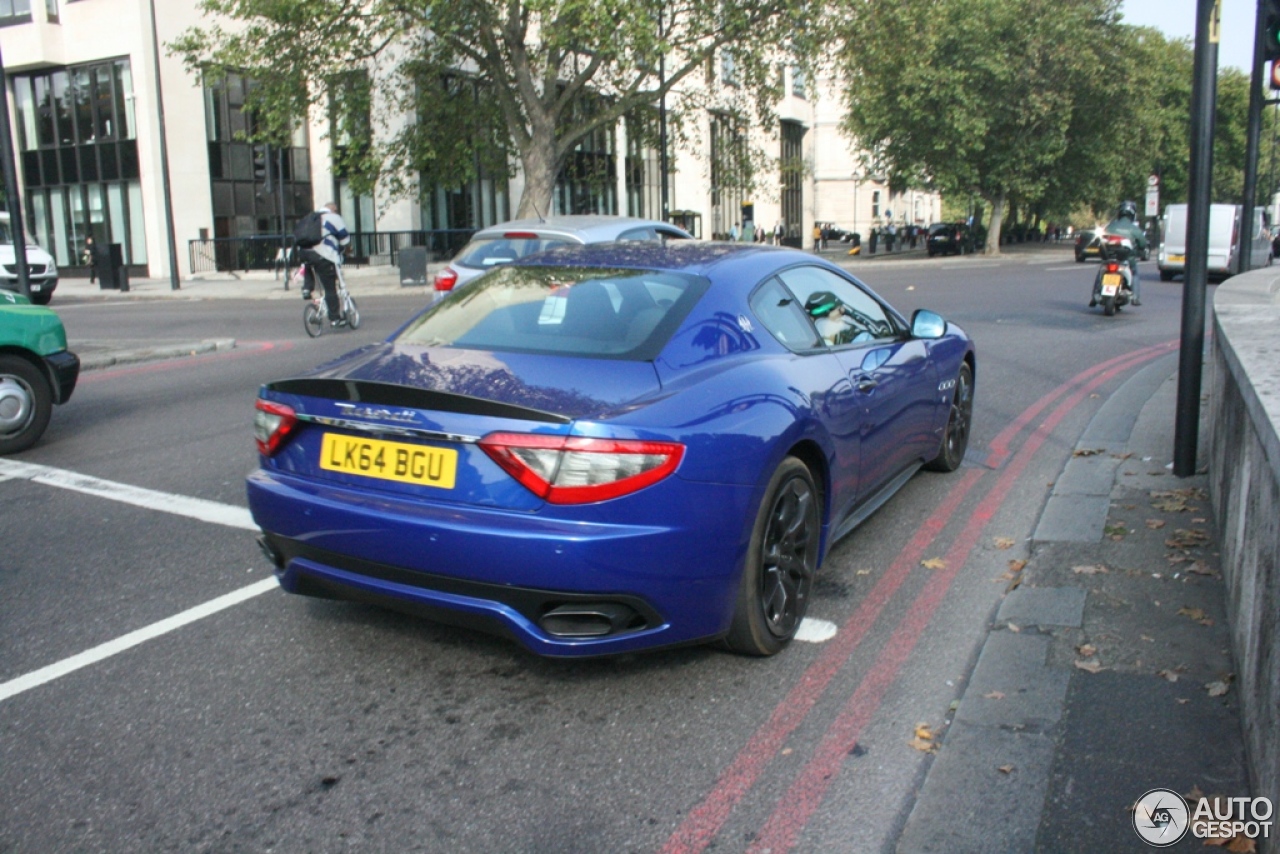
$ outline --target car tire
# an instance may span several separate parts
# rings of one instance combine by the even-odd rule
[[[730,629],[722,644],[730,650],[745,655],[768,656],[777,653],[793,638],[807,610],[813,578],[817,569],[822,513],[822,498],[806,465],[795,457],[787,457],[773,474],[766,489],[753,526]]]
[[[12,355],[0,355],[0,455],[23,451],[35,444],[48,426],[52,408],[52,390],[48,378],[23,357]]]
[[[970,365],[966,362],[961,364],[956,378],[954,391],[941,445],[938,454],[924,466],[931,471],[952,472],[958,469],[962,463],[968,446],[972,424],[973,394],[973,375]]]
[[[42,292],[38,293],[32,293],[29,298],[32,304],[44,306],[50,303],[52,296],[52,292]]]
[[[1169,282],[1173,280],[1175,275],[1174,271],[1160,270],[1159,272],[1161,281],[1165,282]]]
[[[1078,252],[1075,257],[1077,263],[1084,263],[1085,259],[1084,255]]]

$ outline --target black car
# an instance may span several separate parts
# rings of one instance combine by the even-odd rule
[[[1086,259],[1099,257],[1101,248],[1101,231],[1089,229],[1077,232],[1075,240],[1074,250],[1076,262],[1083,263]]]
[[[930,226],[926,242],[926,251],[930,257],[937,255],[956,254],[963,255],[972,253],[975,248],[973,232],[966,223],[936,223]]]

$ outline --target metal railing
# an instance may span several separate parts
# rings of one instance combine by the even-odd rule
[[[292,235],[260,235],[248,237],[198,239],[187,241],[191,273],[250,271],[254,270],[273,271],[295,264]],[[351,253],[346,263],[352,266],[375,265],[398,265],[400,250],[409,247],[427,247],[429,263],[449,261],[469,240],[474,233],[474,228],[423,231],[359,232],[351,234]]]

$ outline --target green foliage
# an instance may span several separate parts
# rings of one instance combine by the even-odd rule
[[[263,134],[281,134],[314,111],[335,107],[348,122],[360,105],[371,118],[366,146],[347,146],[341,168],[400,196],[412,191],[418,181],[454,185],[472,178],[478,168],[500,176],[518,159],[527,179],[520,210],[547,209],[556,174],[583,140],[641,107],[656,105],[660,95],[713,69],[717,51],[732,49],[737,88],[692,86],[668,101],[673,127],[681,128],[681,114],[704,110],[713,96],[719,108],[770,116],[780,92],[780,67],[817,56],[825,6],[800,0],[464,0],[200,0],[209,24],[188,30],[168,46],[196,72],[217,74],[218,69],[235,69],[261,82],[251,106]],[[369,70],[373,85],[368,95],[328,101],[333,78],[355,70]],[[418,116],[408,124],[387,117]],[[457,83],[462,69],[472,83]]]
[[[865,144],[878,146],[892,173],[926,177],[946,195],[980,196],[999,211],[1001,198],[1016,204],[1021,220],[1087,221],[1091,214],[1104,219],[1124,197],[1142,203],[1149,174],[1162,176],[1161,204],[1187,200],[1193,54],[1186,41],[1169,41],[1156,30],[1123,25],[1115,0],[857,0],[850,4],[842,63],[849,76],[846,129]],[[1214,201],[1237,201],[1242,190],[1249,81],[1230,68],[1219,73],[1214,159]],[[1276,120],[1268,116],[1259,174],[1265,178],[1270,161],[1265,145]]]

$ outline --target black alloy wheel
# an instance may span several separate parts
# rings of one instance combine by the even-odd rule
[[[731,650],[751,655],[766,656],[780,651],[794,636],[807,610],[813,578],[817,568],[821,521],[821,499],[810,472],[800,460],[789,456],[771,478],[754,525],[732,625],[724,644]]]
[[[937,456],[925,465],[932,471],[950,472],[957,470],[962,464],[969,441],[972,423],[973,397],[973,381],[972,370],[967,362],[962,364],[956,378],[952,401],[941,447]]]

